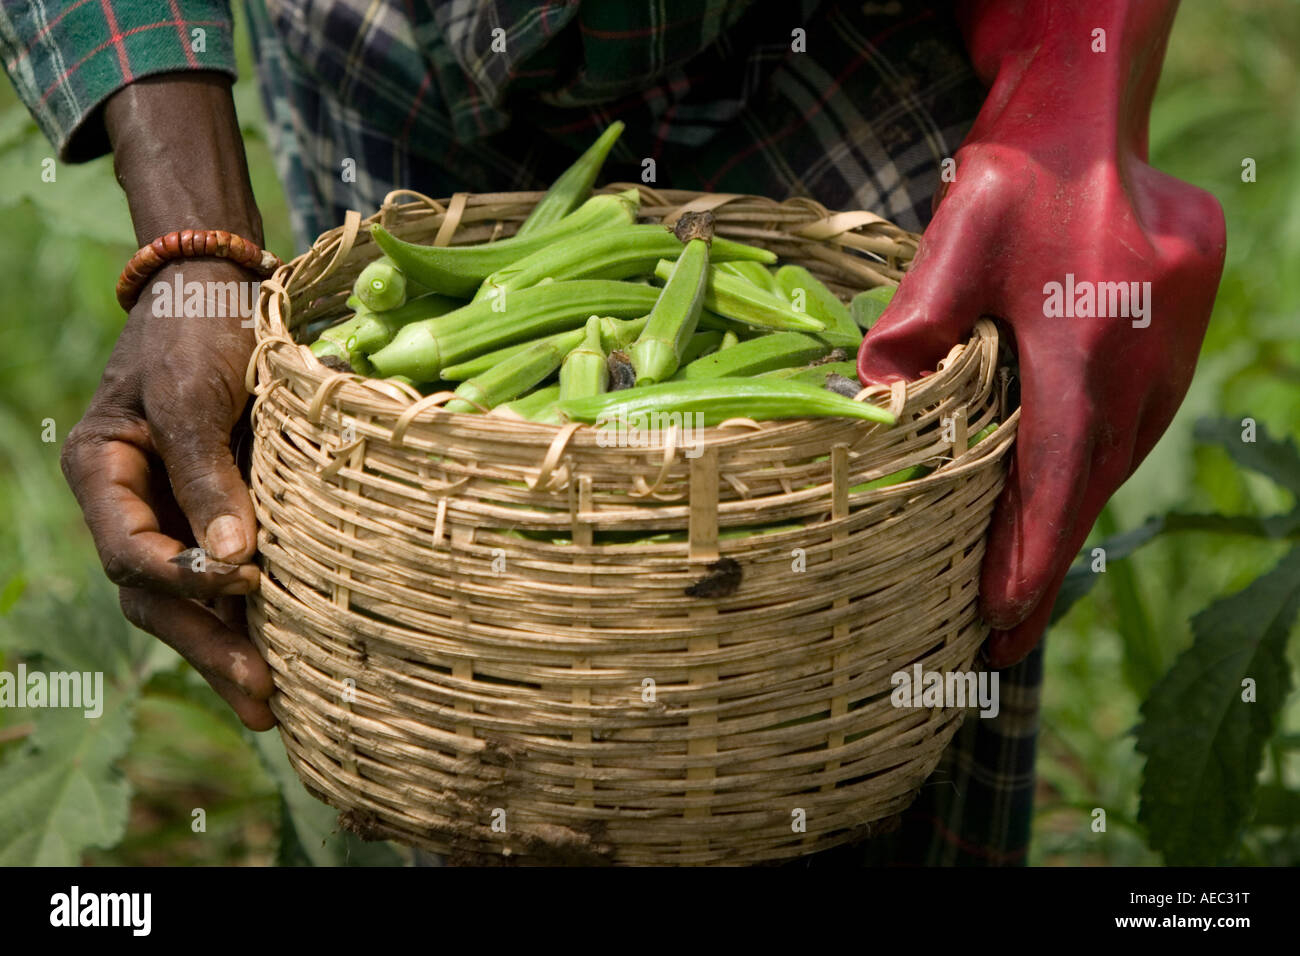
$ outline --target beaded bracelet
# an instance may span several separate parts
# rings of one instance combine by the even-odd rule
[[[120,305],[129,312],[136,303],[148,279],[170,260],[188,257],[218,257],[228,259],[266,278],[283,264],[280,258],[248,240],[224,230],[195,230],[185,229],[169,233],[140,248],[128,262],[117,282],[116,293]]]

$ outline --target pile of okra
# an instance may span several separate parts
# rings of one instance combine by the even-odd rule
[[[885,308],[893,289],[884,286],[860,294],[849,308],[804,267],[778,263],[771,251],[714,235],[711,213],[683,213],[672,226],[638,223],[639,196],[636,190],[591,196],[591,186],[623,127],[615,122],[551,187],[512,237],[483,244],[445,247],[406,243],[376,224],[370,230],[383,255],[360,272],[348,302],[355,314],[320,331],[310,349],[332,368],[405,382],[426,392],[454,388],[447,411],[512,415],[535,422],[608,422],[611,417],[680,412],[705,427],[738,417],[762,420],[838,415],[892,424],[888,411],[851,398],[860,390],[854,360],[863,332]]]

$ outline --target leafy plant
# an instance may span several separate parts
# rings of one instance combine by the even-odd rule
[[[1234,861],[1248,823],[1258,807],[1261,825],[1295,826],[1299,819],[1300,793],[1276,781],[1261,794],[1258,774],[1292,684],[1286,644],[1300,610],[1300,549],[1297,545],[1270,570],[1237,593],[1218,599],[1192,618],[1193,643],[1151,687],[1141,708],[1142,722],[1137,731],[1137,749],[1147,757],[1138,820],[1151,846],[1173,865],[1208,865]],[[1108,569],[1160,535],[1192,530],[1255,538],[1300,540],[1300,503],[1289,511],[1264,517],[1168,512],[1133,530],[1104,540],[1070,571],[1053,612],[1053,621],[1060,619],[1099,580],[1094,555],[1103,555]],[[1224,449],[1239,466],[1267,476],[1300,499],[1300,453],[1289,439],[1277,441],[1252,423],[1204,419],[1196,424],[1197,439]],[[1143,653],[1130,644],[1128,657]]]

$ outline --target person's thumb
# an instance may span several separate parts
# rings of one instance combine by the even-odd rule
[[[899,380],[913,380],[932,370],[954,346],[966,340],[983,310],[983,273],[973,253],[982,244],[957,225],[957,218],[947,214],[950,202],[926,231],[914,262],[884,313],[866,335],[858,355],[858,370],[861,381],[867,384],[886,384]]]
[[[228,432],[197,415],[197,420],[188,428],[172,430],[157,445],[167,471],[177,503],[186,516],[197,541],[212,558],[231,563],[242,563],[251,559],[256,545],[256,521],[250,496],[234,460]]]

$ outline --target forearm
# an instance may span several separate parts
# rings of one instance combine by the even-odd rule
[[[141,245],[177,229],[224,229],[262,245],[262,223],[254,199],[228,77],[218,73],[191,72],[164,74],[132,83],[115,93],[105,106],[104,120],[113,151],[116,176],[126,195],[138,241]]]
[[[964,0],[959,5],[959,19],[976,74],[991,88],[988,98],[971,133],[971,139],[985,139],[995,128],[1001,136],[1030,135],[1045,143],[1059,143],[1076,160],[1101,154],[1125,154],[1146,161],[1148,118],[1178,0],[1097,0],[1086,4],[1062,3],[1057,0]],[[1105,52],[1094,49],[1099,41],[1093,31],[1104,30]]]

